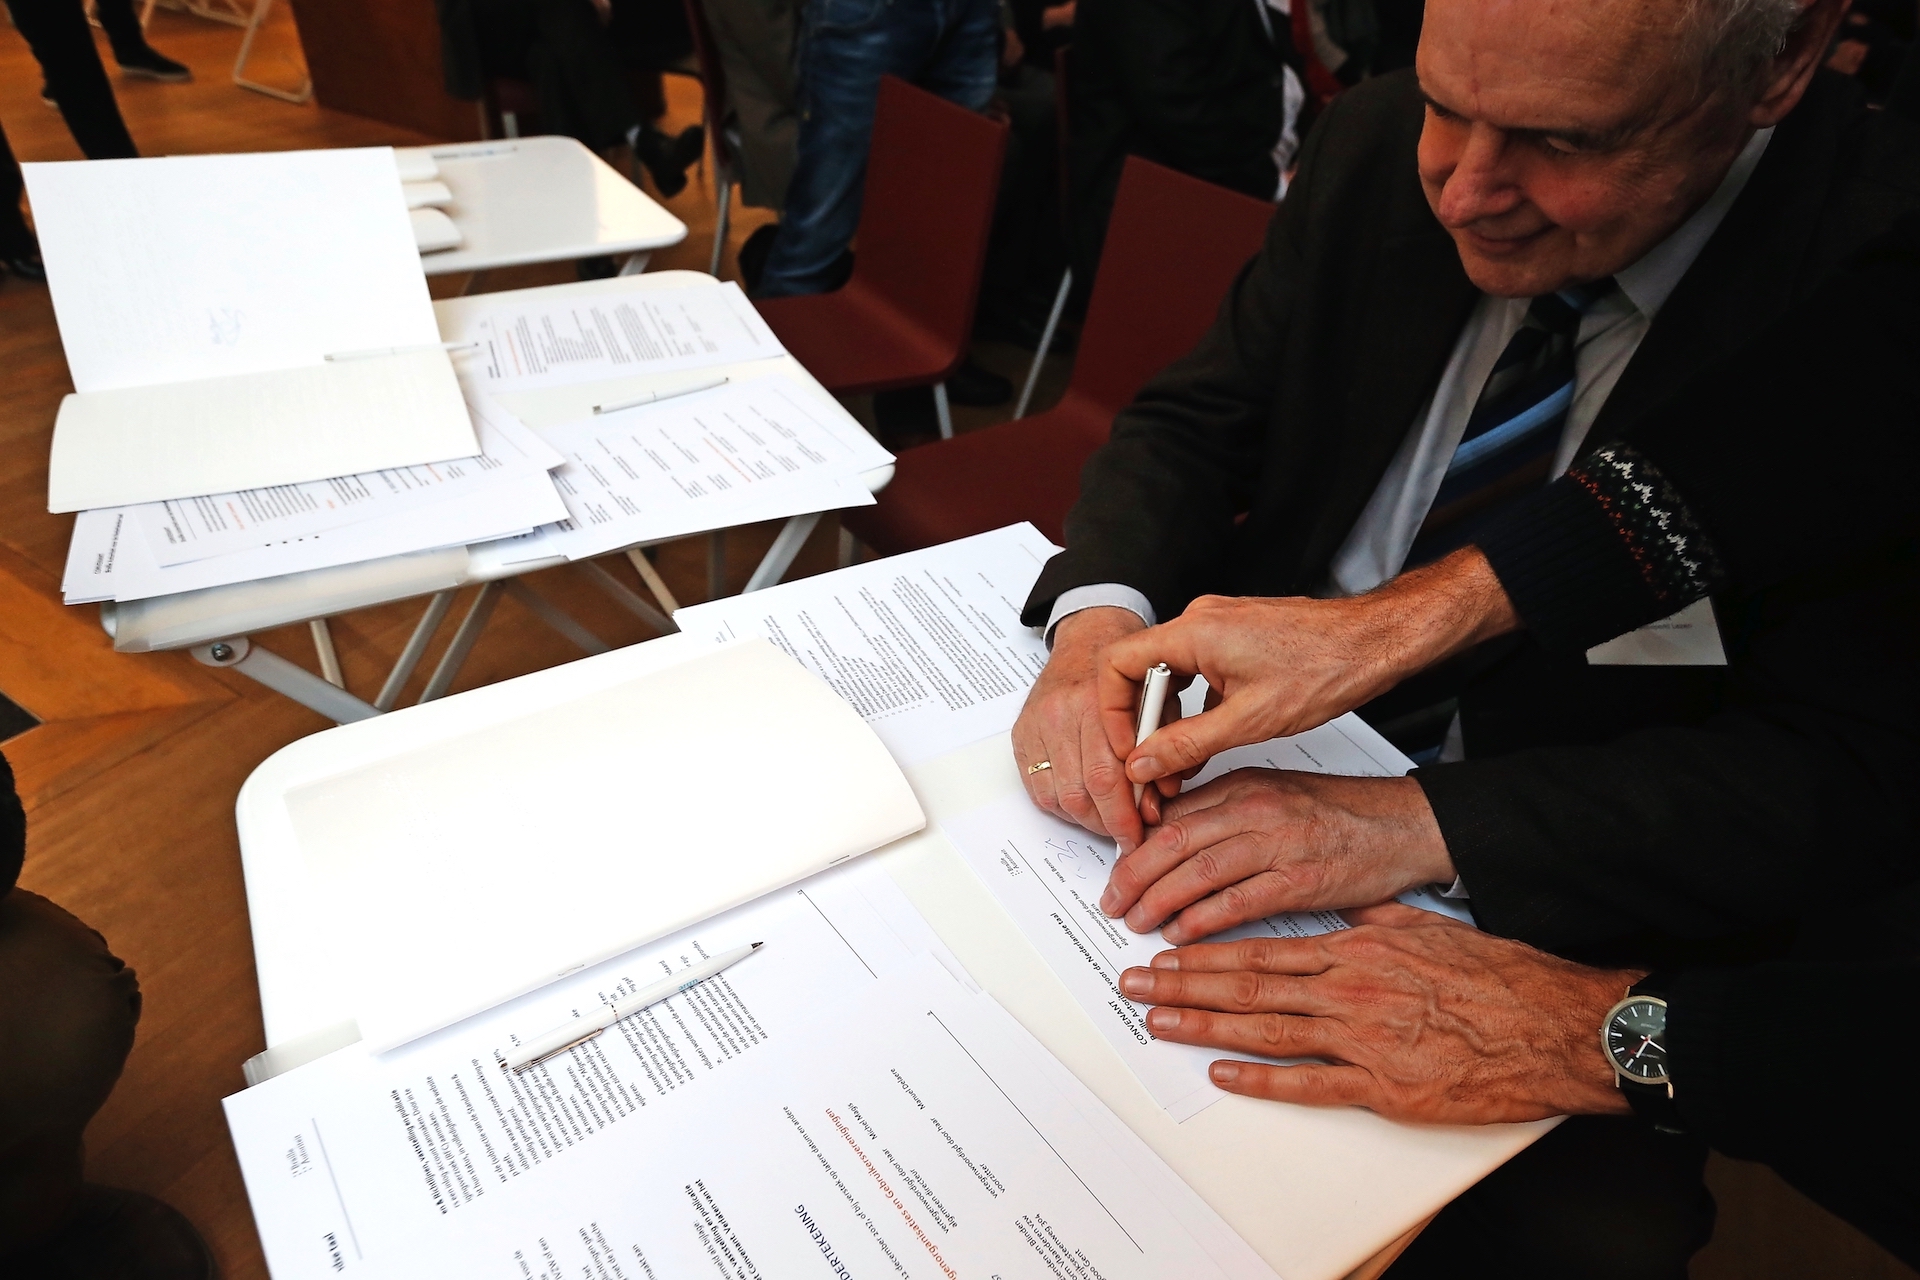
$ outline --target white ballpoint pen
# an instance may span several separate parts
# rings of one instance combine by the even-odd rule
[[[669,399],[692,394],[725,385],[731,380],[723,376],[690,385],[650,393],[642,397],[627,401],[592,406],[592,411],[596,416],[648,405]]]
[[[1160,663],[1149,669],[1145,675],[1136,732],[1136,747],[1145,742],[1159,727],[1171,681],[1171,669],[1166,663]],[[1137,809],[1144,793],[1145,784],[1135,783],[1133,789],[1134,802]]]
[[[537,1037],[506,1055],[502,1064],[509,1070],[518,1072],[594,1038],[619,1021],[667,999],[718,974],[758,950],[764,943],[756,942],[720,954],[642,989],[632,995],[602,1006],[594,1012]]]

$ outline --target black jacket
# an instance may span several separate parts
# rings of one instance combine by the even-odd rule
[[[1284,15],[1274,14],[1277,40],[1268,38],[1252,0],[1081,0],[1076,9],[1068,71],[1069,203],[1073,225],[1073,264],[1077,279],[1091,285],[1125,157],[1135,154],[1189,175],[1264,199],[1273,198],[1279,177],[1271,156],[1284,124],[1282,70],[1288,38]]]

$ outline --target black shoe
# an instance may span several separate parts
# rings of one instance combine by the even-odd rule
[[[671,151],[672,159],[682,171],[696,164],[704,154],[705,146],[704,127],[696,125],[685,129],[673,139]]]
[[[759,287],[767,259],[778,231],[778,223],[769,223],[758,228],[750,234],[742,244],[736,258],[737,269],[742,285],[749,294],[755,293]]]
[[[140,49],[131,51],[125,57],[115,54],[115,59],[123,74],[132,77],[147,78],[169,83],[184,83],[192,80],[192,73],[188,67],[159,53],[149,45],[143,45]]]
[[[204,1240],[185,1217],[164,1202],[141,1193],[89,1184],[81,1189],[74,1222],[48,1241],[0,1260],[0,1273],[44,1280],[214,1280],[215,1262]]]
[[[970,359],[945,380],[950,403],[976,407],[989,407],[1003,404],[1011,398],[1013,393],[1012,383],[1008,379],[981,368]]]
[[[897,454],[909,448],[939,439],[935,402],[930,387],[917,387],[875,393],[873,403],[878,437],[885,448]]]
[[[46,274],[43,262],[37,249],[32,251],[0,260],[0,266],[4,267],[5,272],[30,283],[43,284],[46,280]]]
[[[663,133],[651,126],[645,126],[635,136],[632,143],[634,153],[652,178],[656,188],[663,198],[673,198],[688,186],[685,171],[691,161],[679,159],[680,148],[678,140],[669,138]]]

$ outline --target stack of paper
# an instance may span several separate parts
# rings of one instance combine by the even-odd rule
[[[276,1280],[347,1276],[684,1277],[1080,1277],[1086,1280],[1272,1280],[1273,1272],[1172,1169],[969,979],[885,874],[854,867],[768,897],[389,1054],[353,1045],[227,1099],[227,1115],[269,1265]],[[501,1065],[513,1045],[743,941],[764,941],[763,952],[521,1075]]]
[[[433,313],[391,150],[368,149],[37,164],[24,166],[60,332],[76,390],[60,406],[50,465],[49,508],[61,513],[301,482],[475,455],[479,449]],[[357,351],[390,353],[355,359],[327,358]]]
[[[482,452],[472,457],[309,482],[81,512],[76,521],[63,583],[66,602],[129,601],[523,534],[567,515],[549,473],[564,458],[511,416],[477,399],[471,406]]]

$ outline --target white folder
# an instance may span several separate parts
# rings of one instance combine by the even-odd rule
[[[287,813],[332,934],[329,947],[364,1039],[377,1051],[388,1049],[921,829],[925,815],[891,755],[854,709],[817,678],[763,639],[724,646],[577,701],[487,726],[465,736],[294,789],[286,797]],[[416,802],[421,794],[460,799],[426,809]]]
[[[474,455],[477,443],[437,327],[390,148],[23,165],[75,393],[61,405],[50,467],[49,510],[60,512],[275,485]],[[327,355],[391,348],[408,354],[329,363]]]

